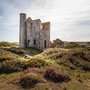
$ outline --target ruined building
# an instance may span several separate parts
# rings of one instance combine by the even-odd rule
[[[50,44],[49,45],[50,41],[50,22],[42,23],[41,23],[40,19],[34,20],[33,21],[30,17],[26,19],[26,14],[25,13],[21,13],[20,16],[20,36],[19,47],[22,48],[31,47],[36,48],[40,50],[45,50],[43,49],[49,48]]]
[[[58,38],[55,40],[52,41],[54,42],[50,42],[50,48],[64,48],[64,42]]]

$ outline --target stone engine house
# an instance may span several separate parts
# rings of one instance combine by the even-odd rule
[[[40,19],[34,20],[33,21],[30,17],[26,19],[26,14],[24,13],[20,13],[20,35],[19,40],[20,38],[19,43],[19,47],[21,48],[25,48],[29,47],[27,48],[31,47],[36,48],[40,50],[43,50],[50,47],[50,22],[42,23],[41,23]]]

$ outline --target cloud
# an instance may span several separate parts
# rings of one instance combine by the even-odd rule
[[[1,32],[0,35],[0,37],[2,33],[4,37],[5,36],[4,33],[7,32],[12,32],[10,33],[11,35],[13,31],[14,32],[13,34],[14,36],[12,40],[9,40],[11,38],[8,38],[8,42],[9,41],[18,41],[18,37],[17,40],[15,34],[17,34],[18,36],[19,30],[19,13],[24,12],[27,14],[27,18],[29,15],[32,19],[36,19],[40,18],[42,22],[50,21],[51,23],[51,40],[56,39],[54,38],[59,38],[66,41],[66,40],[71,41],[90,41],[89,37],[90,35],[89,28],[90,30],[90,0],[0,0],[0,31],[4,30],[6,32]],[[6,38],[2,38],[5,39],[6,41]],[[1,38],[0,41],[2,40]]]

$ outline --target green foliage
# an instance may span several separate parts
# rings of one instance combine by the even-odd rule
[[[40,53],[40,51],[36,49],[32,48],[20,49],[22,48],[8,48],[4,49],[11,52],[22,56],[26,54],[31,55],[32,55],[32,56]]]
[[[86,83],[84,86],[84,84],[79,82],[78,79],[82,80],[85,84],[86,80],[85,82],[86,79],[88,84],[88,79],[90,79],[90,51],[85,48],[76,48],[64,49],[56,48],[44,50],[45,51],[40,54],[38,53],[40,53],[41,52],[37,50],[32,48],[23,49],[15,48],[0,48],[0,74],[1,72],[0,81],[0,87],[2,87],[2,83],[7,83],[6,87],[7,85],[8,87],[8,83],[10,83],[9,85],[16,87],[17,84],[12,85],[12,83],[20,83],[22,87],[31,87],[27,89],[31,89],[33,90],[35,89],[40,90],[52,89],[58,90],[66,88],[68,89],[71,88],[70,90],[75,89],[79,90],[77,89],[79,88],[74,85],[81,85],[80,87],[84,88],[84,89],[81,90],[88,90],[85,87]],[[32,57],[29,58],[31,59],[26,59],[22,57],[26,54],[31,55],[36,55],[36,56]],[[69,82],[65,83],[62,80],[67,81],[69,77],[67,76],[71,76],[72,78],[73,79]],[[50,77],[51,78],[47,78],[43,77],[46,73],[47,70],[49,70],[48,77]],[[55,71],[47,69],[50,67],[54,67],[55,69]],[[15,76],[9,76],[9,75],[13,74],[14,75],[16,74],[13,72],[19,73],[18,75],[14,77]],[[59,83],[57,84],[54,82],[63,82],[63,83]],[[5,78],[5,76],[8,76],[10,77]],[[22,89],[21,87],[16,90],[21,89]],[[2,88],[6,90],[8,88]],[[46,80],[42,81],[44,80],[42,79],[48,79]],[[75,88],[71,87],[73,86],[77,88]],[[39,54],[38,56],[36,54]],[[42,82],[46,81],[45,82],[45,83]],[[4,84],[3,87],[5,86]],[[7,82],[6,80],[7,78]],[[53,82],[51,82],[52,80]],[[6,74],[7,73],[9,74]],[[3,80],[5,81],[2,81]],[[48,81],[49,80],[51,81]]]
[[[18,72],[23,70],[24,64],[25,62],[21,60],[5,60],[7,61],[2,61],[4,62],[0,63],[0,73],[7,73]]]
[[[63,51],[59,49],[58,50],[56,49],[51,50],[51,49],[48,50],[43,52],[42,55],[43,56],[48,57],[46,58],[52,59],[57,61],[58,60],[57,64],[66,66],[67,67],[72,70],[74,70],[78,68],[82,69],[80,70],[90,71],[90,51],[86,50],[88,49],[83,49],[79,48],[81,49],[77,48],[79,49],[72,49],[65,51],[66,50]]]
[[[50,49],[44,50],[45,51],[41,54],[43,55],[47,56],[45,55],[50,55],[56,53],[57,53],[61,50],[57,48],[52,48],[54,49]]]
[[[72,70],[76,70],[76,67],[69,62],[70,61],[64,60],[59,60],[58,59],[57,64],[62,65],[65,67],[67,67],[71,69]]]
[[[16,54],[6,50],[2,48],[2,50],[0,47],[0,57],[7,56],[11,56],[15,58],[18,58],[20,56]]]
[[[74,51],[76,52],[72,53],[73,56],[83,58],[85,55],[85,53],[80,51]]]
[[[65,54],[60,52],[59,52],[57,53],[51,54],[48,58],[56,60],[57,59],[63,58],[61,57]]]
[[[8,60],[16,59],[14,57],[10,56],[4,56],[0,57],[0,62]]]
[[[5,42],[0,42],[0,47],[15,47],[19,45],[17,43],[13,43]]]
[[[90,45],[90,42],[87,42],[87,45]]]
[[[9,73],[22,71],[30,67],[40,67],[38,68],[43,67],[44,67],[48,65],[48,63],[43,59],[37,58],[33,58],[27,61],[23,60],[17,60],[19,59],[15,60],[16,59],[3,61],[0,63],[0,73]]]
[[[5,49],[13,53],[20,55],[24,55],[25,53],[25,51],[21,49],[17,48],[7,48],[9,49]]]
[[[38,58],[31,58],[30,60],[26,62],[26,64],[24,68],[33,67],[40,67],[38,68],[43,67],[44,67],[48,65],[48,64],[44,59]]]
[[[67,48],[75,48],[80,47],[79,44],[72,42],[68,42],[70,43],[64,43],[64,47]]]
[[[70,51],[69,50],[68,55],[65,56],[68,61],[69,59],[70,63],[71,63],[76,67],[82,69],[86,71],[90,71],[90,64],[88,56],[87,57],[86,59],[85,54],[87,54],[86,51],[77,51],[73,50],[75,51]]]

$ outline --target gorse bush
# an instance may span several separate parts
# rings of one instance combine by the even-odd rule
[[[89,65],[87,64],[83,65],[81,67],[82,70],[89,71],[90,73],[90,63]]]
[[[21,86],[25,88],[30,87],[32,87],[36,84],[42,81],[43,78],[41,74],[33,73],[26,73],[28,74],[25,74],[20,78],[20,82]]]
[[[20,56],[16,54],[9,51],[5,50],[5,48],[0,48],[0,55],[1,59],[4,55],[4,57],[9,56],[15,58],[21,57]]]
[[[69,60],[72,64],[78,68],[79,68],[86,71],[90,71],[90,62],[85,61],[79,58],[79,59],[74,57],[70,57],[72,58],[69,58]]]
[[[5,60],[7,61],[2,61],[4,62],[0,63],[0,73],[8,73],[15,72],[22,71],[24,66],[24,61],[20,60]]]
[[[30,60],[26,62],[25,68],[32,67],[40,67],[38,68],[43,67],[44,67],[48,65],[48,64],[44,59],[38,58],[31,58]]]
[[[6,49],[9,51],[16,54],[20,55],[24,55],[25,54],[25,50],[17,48],[8,48],[10,49]]]
[[[42,59],[37,58],[33,58],[28,61],[22,60],[17,60],[15,59],[11,60],[7,60],[0,63],[0,73],[9,73],[22,71],[28,68],[33,67],[40,67],[38,68],[42,67],[46,67],[45,66],[49,64],[47,63],[46,62],[46,61]]]
[[[11,47],[18,46],[18,44],[14,43],[4,42],[0,42],[0,47]]]
[[[70,49],[72,50],[64,51],[60,51],[60,50],[56,53],[57,52],[53,52],[53,54],[49,54],[47,55],[48,52],[46,50],[44,54],[45,56],[46,54],[49,59],[58,60],[57,63],[57,64],[66,66],[72,70],[76,70],[74,69],[79,68],[86,71],[90,71],[90,52],[84,49],[80,50],[82,49],[78,50],[80,49]],[[50,50],[50,52],[52,51],[54,50]],[[61,62],[62,61],[64,62]]]
[[[75,49],[61,50],[56,48],[55,49],[48,49],[48,50],[46,50],[42,53],[42,56],[47,57],[49,59],[55,60],[57,62],[57,64],[59,64],[59,65],[64,65],[64,66],[67,66],[70,69],[72,70],[78,69],[78,68],[82,70],[85,70],[85,71],[90,71],[90,51],[88,51],[87,49],[84,48],[75,48]],[[63,62],[66,62],[66,63],[63,63]],[[68,64],[67,62],[69,62]],[[60,61],[63,61],[63,62]],[[58,60],[58,61],[57,61]],[[69,64],[70,63],[70,64]]]
[[[50,49],[44,50],[45,51],[41,54],[46,55],[50,55],[56,53],[57,53],[61,50],[57,48],[52,48],[54,49]]]
[[[59,53],[55,53],[49,56],[48,58],[56,60],[57,59],[59,59],[63,57],[64,53],[58,52]]]
[[[60,72],[57,70],[52,68],[48,68],[45,73],[45,78],[54,82],[66,82],[72,79],[71,78],[69,75],[65,75]]]
[[[28,55],[32,55],[32,56],[40,53],[40,51],[36,49],[32,48],[20,49],[22,48],[8,48],[4,49],[6,50],[19,55],[22,56],[28,54]]]
[[[71,55],[82,58],[86,55],[85,54],[84,52],[77,51],[75,52]]]
[[[58,59],[57,64],[62,65],[65,67],[67,67],[71,69],[71,70],[75,70],[77,68],[68,61],[66,60],[59,60]]]
[[[67,48],[73,48],[80,47],[80,45],[76,43],[72,42],[67,42],[69,43],[64,43],[64,47]]]
[[[10,56],[4,56],[0,57],[0,62],[7,60],[9,60],[16,59],[14,57]]]
[[[90,56],[89,58],[89,52],[83,51],[73,51],[71,52],[72,51],[68,52],[69,54],[69,58],[66,60],[68,60],[75,66],[81,69],[86,71],[90,71],[90,64],[89,60]],[[86,56],[87,56],[87,57],[86,58]]]

